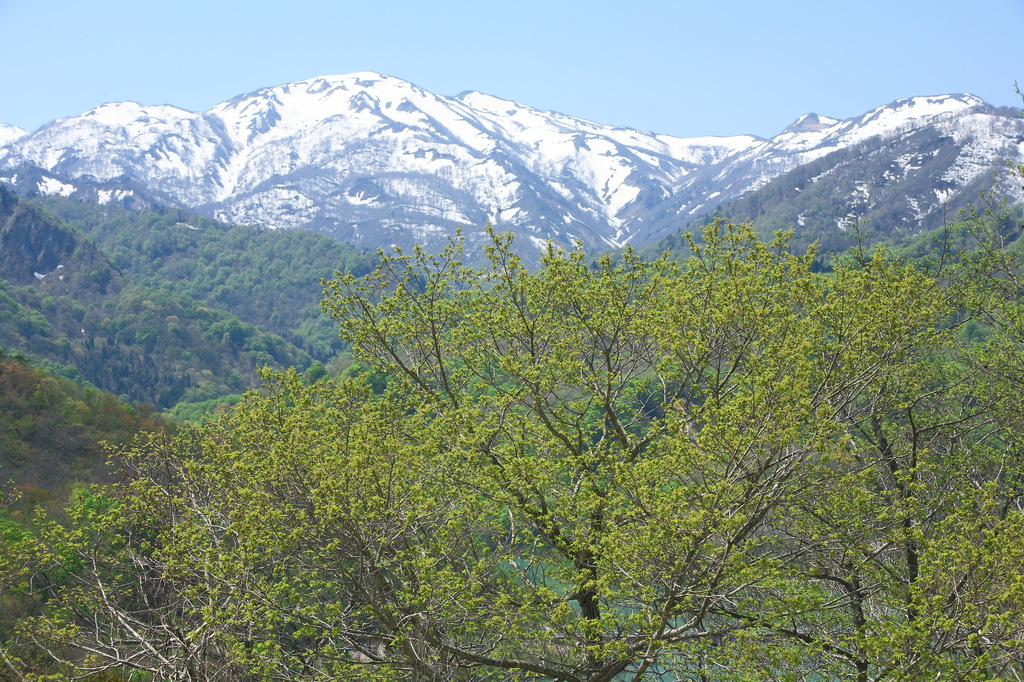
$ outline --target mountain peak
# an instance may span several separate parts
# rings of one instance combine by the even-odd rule
[[[966,93],[944,94],[929,96],[919,96],[899,99],[887,106],[898,108],[937,108],[952,111],[956,111],[968,108],[982,107],[987,106],[984,100],[974,95]]]
[[[783,130],[781,134],[816,132],[837,124],[839,120],[828,117],[820,116],[814,113],[809,113],[801,116],[792,124]]]
[[[945,94],[930,96],[919,96],[899,99],[886,105],[878,107],[855,120],[861,125],[876,121],[882,121],[888,126],[899,125],[898,120],[926,119],[963,113],[969,110],[988,108],[987,103],[979,97],[968,94]]]
[[[403,98],[432,96],[408,81],[370,71],[349,74],[320,76],[260,89],[231,99],[214,106],[206,114],[221,120],[236,146],[251,143],[256,137],[269,134],[276,139],[318,126],[329,119],[333,120],[362,111],[376,112],[375,103],[401,102]]]
[[[0,123],[0,147],[26,136],[30,133],[29,132],[19,127],[7,124]]]
[[[323,75],[273,86],[260,88],[252,92],[237,96],[218,105],[214,109],[223,108],[256,99],[275,99],[303,97],[326,97],[339,90],[347,92],[385,87],[404,89],[417,88],[411,83],[401,79],[371,71],[362,71],[340,75]]]

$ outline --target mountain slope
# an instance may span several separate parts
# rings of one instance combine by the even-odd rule
[[[762,186],[716,208],[716,213],[735,222],[752,221],[765,236],[777,230],[794,229],[796,246],[817,242],[819,247],[832,252],[844,250],[860,239],[892,241],[936,229],[956,219],[959,212],[971,205],[1004,201],[1012,204],[1024,201],[1024,192],[1019,180],[1006,177],[1004,160],[1024,157],[1024,128],[1017,116],[1001,115],[982,109],[974,109],[942,118],[927,126],[900,128],[887,135],[871,137],[802,164]],[[683,244],[678,236],[659,243],[659,248],[675,249]],[[679,222],[666,221],[675,232]]]
[[[802,119],[772,139],[697,175],[658,209],[660,216],[651,223],[650,240],[669,235],[702,215],[708,215],[790,173],[802,178],[796,185],[835,175],[828,201],[834,209],[815,216],[800,208],[803,202],[796,201],[788,206],[789,220],[772,224],[773,228],[793,227],[799,232],[820,233],[842,231],[849,221],[883,216],[897,220],[882,229],[909,232],[931,229],[950,207],[977,200],[978,192],[993,188],[994,173],[1004,169],[1006,160],[1024,160],[1024,121],[1006,110],[997,110],[971,95],[903,99],[846,121]],[[737,208],[725,213],[740,220],[759,218],[762,208],[743,208],[742,200]],[[1006,186],[1007,199],[1016,202],[1024,200],[1020,187]],[[792,200],[804,188],[795,185],[786,196]]]
[[[258,383],[257,368],[263,365],[306,367],[311,358],[292,344],[258,326],[242,322],[230,313],[202,304],[171,287],[122,271],[88,239],[39,207],[0,188],[0,347],[32,354],[102,389],[166,409],[183,400],[196,401],[242,391]]]
[[[127,279],[150,287],[171,289],[207,306],[229,312],[243,322],[261,327],[290,341],[318,359],[326,362],[343,348],[335,325],[321,312],[322,279],[332,277],[337,270],[362,274],[372,267],[374,257],[323,235],[300,230],[269,231],[242,225],[231,226],[178,209],[129,209],[110,203],[102,205],[60,196],[40,197],[37,202],[89,238],[107,254]]]

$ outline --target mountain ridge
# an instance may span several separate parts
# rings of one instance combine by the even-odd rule
[[[315,230],[363,248],[421,245],[436,250],[457,227],[464,227],[470,252],[485,243],[484,224],[517,234],[521,248],[536,254],[550,241],[567,246],[581,239],[592,249],[649,244],[696,218],[762,187],[800,165],[879,135],[946,125],[944,134],[962,138],[956,163],[973,174],[950,191],[969,186],[979,172],[1004,161],[991,155],[1007,150],[1020,158],[1024,148],[1006,142],[1024,138],[1024,126],[1014,124],[1004,131],[990,124],[995,109],[971,94],[903,98],[844,121],[807,113],[771,139],[749,135],[683,138],[600,124],[469,90],[453,97],[436,95],[406,81],[372,72],[359,73],[319,77],[256,90],[221,102],[205,112],[190,112],[171,105],[105,104],[77,117],[59,119],[26,135],[0,128],[0,181],[39,194],[132,191],[136,199],[182,207],[228,222]],[[31,183],[23,180],[33,167],[49,178]],[[973,114],[985,119],[958,126]]]

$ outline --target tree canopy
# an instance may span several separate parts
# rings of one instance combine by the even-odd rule
[[[463,266],[457,241],[436,257],[419,251],[384,258],[367,277],[339,274],[327,284],[323,304],[359,362],[344,379],[312,381],[295,372],[265,373],[265,388],[207,424],[119,451],[127,482],[113,490],[77,498],[71,528],[41,522],[38,533],[9,538],[0,557],[0,586],[35,609],[0,644],[0,656],[18,680],[59,660],[62,674],[149,674],[157,679],[376,680],[780,680],[985,679],[1024,676],[1024,534],[1019,389],[1024,370],[1020,253],[979,219],[961,256],[908,262],[881,251],[848,253],[826,274],[812,272],[813,252],[792,255],[784,235],[766,244],[744,225],[709,224],[686,262],[646,261],[631,252],[589,263],[582,250],[549,250],[537,272],[523,267],[507,236],[495,235],[485,268]]]

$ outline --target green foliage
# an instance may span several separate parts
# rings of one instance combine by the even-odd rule
[[[632,252],[588,264],[581,250],[547,252],[537,273],[523,267],[506,236],[495,235],[487,268],[463,266],[457,242],[437,257],[418,251],[386,258],[367,276],[340,275],[329,283],[324,304],[357,359],[341,378],[266,372],[264,390],[201,426],[126,449],[118,457],[132,481],[107,500],[76,500],[69,529],[40,523],[40,534],[10,541],[0,582],[46,602],[46,613],[22,621],[7,659],[40,654],[28,644],[30,635],[72,671],[139,670],[161,678],[538,680],[687,679],[1010,679],[1024,671],[1024,515],[1021,510],[1019,377],[1024,376],[1024,287],[1021,256],[982,221],[967,226],[965,255],[911,263],[883,251],[857,250],[835,261],[828,276],[814,273],[814,253],[793,255],[784,235],[764,244],[748,226],[709,224],[684,263],[642,260]],[[245,327],[227,324],[214,333],[245,344]],[[985,333],[965,344],[969,321]]]
[[[247,226],[231,226],[181,210],[161,208],[137,213],[111,205],[92,205],[56,196],[42,200],[48,208],[93,240],[109,255],[125,276],[151,287],[169,289],[214,308],[229,312],[243,322],[263,327],[297,345],[317,359],[326,360],[344,348],[335,328],[320,314],[321,280],[333,276],[335,271],[365,273],[372,266],[369,255],[320,234],[296,230],[269,231]]]
[[[76,483],[110,481],[106,464],[107,454],[99,444],[123,445],[130,443],[137,433],[162,429],[165,423],[149,405],[140,405],[133,409],[120,403],[113,395],[73,383],[29,366],[26,362],[0,353],[0,414],[5,415],[0,421],[0,481],[11,481],[21,495],[9,508],[22,514],[40,503],[58,512],[67,500],[71,485]]]
[[[0,261],[0,346],[31,354],[65,377],[83,378],[106,391],[165,408],[182,401],[195,402],[238,393],[258,384],[257,367],[307,366],[311,358],[292,343],[258,325],[242,321],[235,315],[187,296],[175,277],[189,277],[187,272],[154,273],[114,268],[96,247],[54,216],[0,188],[0,238],[8,250]],[[238,261],[264,250],[267,243],[254,231],[242,228],[233,259],[225,260],[220,272],[244,269]],[[255,288],[245,295],[290,311],[303,305]],[[103,208],[69,202],[64,208],[79,208],[75,218],[82,227],[99,218]],[[155,233],[193,232],[185,227],[160,223],[152,215],[142,215]],[[310,276],[305,288],[311,297],[319,290],[319,278]],[[30,253],[39,261],[33,267],[13,255]],[[231,238],[232,232],[211,225],[211,233]],[[125,220],[120,233],[122,237],[135,223]],[[214,253],[219,244],[208,239],[204,246]],[[262,308],[250,314],[274,317],[272,312]],[[183,249],[195,246],[190,240],[180,240]],[[32,274],[32,267],[41,268],[40,278]],[[267,273],[272,279],[283,273]],[[143,268],[141,261],[128,263]]]
[[[49,363],[54,369],[73,367],[69,374],[85,377],[101,389],[166,408],[184,400],[199,400],[241,392],[258,383],[256,368],[263,366],[305,366],[310,362],[307,355],[285,340],[258,327],[243,323],[233,316],[164,289],[135,286],[123,286],[117,296],[103,299],[86,307],[69,297],[56,296],[51,312],[41,306],[42,292],[32,287],[12,288],[0,279],[0,314],[16,321],[9,325],[0,325],[0,344],[31,353]],[[14,301],[5,311],[5,300]]]
[[[314,361],[310,366],[306,372],[306,380],[310,383],[314,383],[328,377],[328,370],[323,364],[318,361]]]
[[[19,620],[39,614],[44,602],[25,581],[33,569],[47,564],[34,562],[38,556],[24,552],[38,540],[36,533],[47,526],[47,518],[69,521],[65,507],[71,502],[72,511],[90,498],[82,486],[114,480],[107,463],[109,453],[105,446],[126,446],[141,433],[153,433],[167,426],[149,405],[125,406],[113,395],[51,375],[19,358],[0,353],[0,494],[0,679],[22,680],[22,675],[51,669],[51,663],[40,650],[20,645],[13,626]]]
[[[210,416],[224,411],[231,407],[240,403],[243,397],[240,393],[194,402],[181,402],[168,411],[167,415],[173,422],[198,424],[203,422]]]

